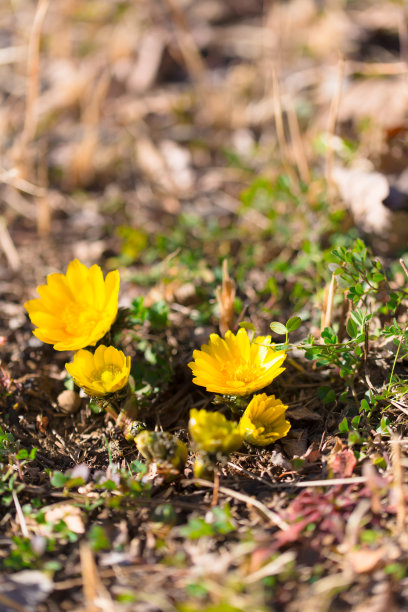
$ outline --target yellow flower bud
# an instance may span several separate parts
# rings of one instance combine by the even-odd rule
[[[139,433],[134,439],[138,450],[146,460],[157,464],[159,472],[167,476],[175,475],[183,470],[187,457],[188,452],[187,447],[183,442],[168,432],[154,432],[145,430]]]
[[[227,454],[236,450],[241,446],[243,439],[240,429],[236,422],[227,420],[223,414],[219,412],[209,412],[205,410],[192,409],[190,412],[189,428],[189,432],[197,448],[208,453],[220,453]]]
[[[257,446],[266,446],[287,435],[291,426],[289,421],[285,420],[285,413],[288,407],[280,402],[282,401],[264,393],[255,395],[248,405],[240,420],[239,426],[242,434],[246,441]]]

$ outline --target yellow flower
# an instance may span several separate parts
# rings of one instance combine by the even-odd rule
[[[106,395],[117,391],[125,387],[129,379],[131,360],[129,356],[125,356],[123,352],[118,350],[112,346],[107,347],[101,344],[96,350],[94,354],[87,350],[79,350],[74,356],[73,362],[65,364],[66,369],[73,378],[76,384],[84,389],[89,396],[102,397]]]
[[[214,453],[221,452],[227,454],[236,450],[241,446],[243,440],[243,436],[237,423],[227,420],[223,414],[218,412],[209,412],[203,409],[199,410],[193,408],[190,412],[189,426],[189,432],[195,443],[197,449],[210,453]]]
[[[263,388],[268,385],[284,370],[281,366],[286,357],[285,351],[276,351],[270,344],[271,340],[270,336],[256,338],[251,343],[246,330],[241,328],[235,336],[231,331],[227,331],[224,340],[216,334],[211,334],[209,343],[194,351],[193,356],[194,361],[188,364],[194,375],[193,382],[198,385],[206,387],[207,391],[227,395],[245,396]]]
[[[287,435],[291,426],[289,421],[285,420],[285,413],[287,406],[273,396],[269,396],[265,393],[255,395],[250,402],[240,420],[239,424],[242,434],[247,442],[257,446],[266,446]]]
[[[116,317],[118,309],[118,298],[120,278],[117,270],[108,273],[104,281],[101,267],[94,265],[88,268],[75,258],[68,266],[66,274],[55,273],[47,276],[47,284],[38,287],[39,298],[27,301],[25,307],[33,324],[38,327],[33,332],[35,336],[45,343],[53,344],[55,350],[76,350],[89,346],[93,346],[108,332]]]

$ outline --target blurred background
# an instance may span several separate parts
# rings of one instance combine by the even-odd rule
[[[261,300],[269,316],[285,307],[313,318],[313,305],[321,307],[321,294],[329,278],[328,264],[333,246],[351,244],[361,233],[383,257],[404,253],[407,235],[407,71],[408,45],[406,2],[294,0],[281,2],[264,0],[38,0],[1,0],[0,5],[0,102],[1,153],[0,254],[2,287],[10,302],[33,296],[34,288],[50,271],[62,271],[74,256],[88,265],[98,261],[107,269],[119,266],[129,292],[128,300],[143,291],[150,300],[167,299],[205,323],[214,315],[213,290],[220,280],[222,260],[228,258],[230,271],[241,286],[236,310]]]

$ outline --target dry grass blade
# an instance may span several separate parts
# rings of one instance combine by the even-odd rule
[[[39,92],[40,62],[40,41],[42,28],[49,4],[49,0],[39,0],[37,5],[30,36],[28,48],[27,69],[28,80],[27,85],[26,104],[23,130],[18,145],[18,154],[23,164],[25,160],[21,159],[25,154],[28,145],[34,136],[36,128],[35,107]],[[26,171],[26,175],[31,173]]]
[[[107,590],[103,585],[99,576],[93,553],[89,545],[85,542],[80,545],[80,555],[82,578],[85,602],[85,612],[115,612],[115,607]]]
[[[274,113],[276,132],[280,150],[283,159],[286,160],[288,159],[288,148],[285,135],[283,119],[283,115],[281,99],[281,95],[279,83],[275,66],[272,71],[273,102]]]
[[[331,325],[332,319],[333,306],[334,294],[335,290],[336,278],[334,274],[332,274],[331,280],[328,286],[325,290],[324,297],[324,302],[322,311],[321,326],[321,332],[327,327]]]
[[[13,488],[12,492],[12,496],[16,511],[22,534],[25,538],[29,538],[29,534],[27,526],[23,512],[15,490]]]
[[[248,506],[253,507],[266,519],[284,531],[289,530],[289,525],[276,513],[269,509],[262,503],[260,501],[242,493],[235,491],[226,487],[220,486],[218,489],[219,493],[222,493],[239,501],[244,502]],[[192,481],[183,481],[184,486],[190,485],[193,483],[197,485],[214,489],[215,485],[207,480],[201,479],[195,479]]]
[[[250,574],[245,578],[245,582],[248,584],[254,583],[266,577],[276,575],[282,572],[287,564],[295,561],[296,557],[296,553],[293,551],[286,551],[277,558],[268,563],[264,566],[258,570]]]
[[[191,77],[197,83],[202,84],[206,70],[205,64],[198,49],[187,23],[183,12],[178,3],[178,0],[166,0],[177,34],[179,47]]]
[[[222,269],[222,285],[217,287],[215,294],[219,308],[220,314],[219,328],[222,335],[225,335],[226,331],[234,329],[234,310],[235,288],[235,281],[229,276],[228,269],[228,261],[224,259]]]
[[[0,248],[4,253],[7,259],[10,268],[14,271],[18,270],[20,266],[20,257],[11,237],[6,225],[5,219],[2,217],[0,217]]]
[[[406,523],[406,505],[405,496],[404,477],[404,473],[401,458],[401,445],[397,442],[400,442],[396,438],[391,441],[391,453],[393,469],[393,483],[396,507],[397,507],[397,522],[396,527],[397,533],[403,533]]]
[[[329,113],[328,125],[327,130],[329,138],[328,138],[326,158],[326,178],[329,188],[333,186],[333,180],[332,176],[333,166],[333,147],[332,138],[335,134],[337,121],[339,112],[342,92],[342,86],[344,74],[344,62],[343,58],[340,58],[338,64],[338,85],[336,93],[332,100]]]
[[[286,109],[292,144],[293,151],[300,177],[304,183],[309,183],[311,179],[310,170],[304,144],[300,130],[298,118],[293,103],[292,99],[289,98]]]

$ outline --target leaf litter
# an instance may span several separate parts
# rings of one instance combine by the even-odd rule
[[[406,478],[406,417],[405,346],[406,304],[404,268],[395,269],[405,241],[396,241],[407,211],[386,208],[376,188],[363,189],[357,168],[365,168],[387,186],[396,184],[405,198],[401,162],[407,150],[402,66],[407,39],[396,3],[335,3],[322,9],[306,0],[262,6],[244,1],[220,3],[167,0],[159,3],[131,2],[22,3],[3,14],[4,34],[1,59],[4,134],[0,244],[1,253],[0,510],[0,604],[6,610],[248,610],[402,609],[407,603]],[[251,321],[258,333],[268,333],[272,320],[283,323],[299,312],[302,326],[292,334],[297,343],[310,334],[317,339],[314,360],[304,359],[305,348],[294,347],[284,376],[273,389],[289,406],[290,434],[270,447],[237,451],[219,468],[219,482],[193,485],[191,455],[183,479],[166,486],[145,473],[140,455],[106,414],[94,412],[86,399],[64,386],[66,357],[34,339],[22,305],[51,272],[62,271],[73,258],[121,271],[123,307],[144,295],[146,308],[165,298],[169,308],[169,325],[157,335],[170,352],[154,354],[156,338],[144,338],[144,322],[136,350],[141,363],[150,360],[143,409],[150,426],[186,436],[189,409],[210,408],[212,397],[193,386],[186,364],[221,322],[224,330],[240,321]],[[329,291],[333,248],[353,249],[357,235],[354,221],[372,246],[392,275],[387,282],[380,267],[361,271],[364,249],[339,255],[335,288]],[[376,207],[375,228],[355,197],[336,191],[325,205],[325,178],[330,186],[340,167],[343,186],[360,193]],[[354,306],[373,314],[371,333],[359,338],[367,322]],[[339,325],[339,331],[318,335],[322,309],[327,327]],[[345,56],[344,81],[339,88],[338,50]],[[388,345],[374,330],[376,324],[388,327]],[[345,354],[335,352],[346,337],[353,342]],[[344,286],[353,307],[344,309]],[[215,305],[224,292],[224,311]]]

